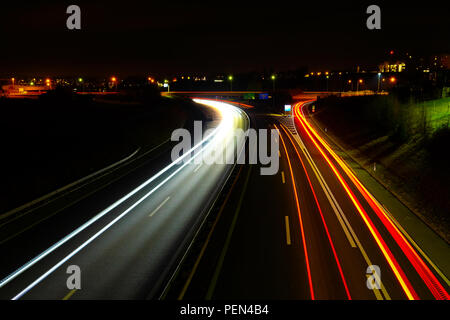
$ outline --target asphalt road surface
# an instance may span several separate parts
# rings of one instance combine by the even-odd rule
[[[280,168],[278,174],[271,176],[262,176],[259,171],[260,165],[242,165],[238,175],[208,234],[204,243],[186,265],[166,295],[167,299],[374,299],[382,300],[399,299],[448,299],[448,280],[428,257],[424,256],[382,205],[371,195],[310,124],[307,108],[309,103],[301,102],[293,107],[293,117],[288,117],[254,113],[250,114],[255,128],[271,128],[279,131]]]
[[[139,299],[147,298],[184,299],[428,299],[448,299],[449,282],[429,257],[425,255],[385,208],[371,195],[345,163],[341,160],[309,121],[308,102],[295,103],[292,117],[265,114],[247,110],[251,123],[242,109],[215,101],[204,102],[221,114],[215,125],[216,130],[200,143],[204,147],[197,157],[207,155],[216,160],[220,152],[234,143],[233,132],[239,128],[272,129],[277,132],[279,171],[274,175],[261,175],[261,164],[237,164],[175,163],[146,176],[141,187],[127,188],[126,192],[111,193],[110,197],[89,198],[84,208],[98,212],[98,219],[75,229],[61,231],[65,236],[44,256],[30,253],[31,265],[6,262],[7,270],[1,283],[0,296],[5,299]],[[69,265],[80,266],[82,289],[68,290],[66,283],[69,275],[66,271]],[[2,247],[2,259],[15,256],[17,250],[26,250],[26,242],[40,235],[25,233],[19,246]],[[236,151],[244,151],[244,139],[237,139]]]
[[[215,151],[230,146],[238,151],[242,150],[243,143],[242,139],[233,144],[232,135],[236,128],[248,129],[248,118],[243,111],[231,105],[213,101],[198,100],[204,107],[214,109],[217,116],[208,126],[212,129],[194,143],[182,157],[155,172],[148,169],[141,169],[126,179],[120,179],[99,194],[91,196],[70,208],[70,212],[54,215],[60,220],[73,215],[84,215],[84,209],[92,214],[79,225],[59,221],[64,231],[54,230],[58,225],[51,218],[1,244],[3,279],[0,284],[0,298],[8,299],[134,299],[157,298],[202,222],[207,211],[214,201],[235,164],[222,163],[204,164],[203,158],[215,160],[218,155]],[[81,289],[68,289],[67,282],[72,273],[66,273],[69,266],[77,266],[81,272]],[[36,246],[33,243],[54,233],[62,235],[48,247]],[[141,183],[137,186],[129,181],[138,174]],[[34,248],[27,251],[28,246]]]

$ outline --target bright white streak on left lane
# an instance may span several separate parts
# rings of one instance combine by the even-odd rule
[[[218,127],[206,137],[191,149],[158,173],[128,194],[105,209],[65,237],[37,256],[15,271],[5,278],[0,283],[0,288],[41,260],[46,256],[58,248],[91,225],[99,219],[135,194],[175,165],[179,163],[186,157],[193,153],[197,149],[201,147],[207,140],[212,139],[207,145],[209,147],[219,142],[221,138],[228,135],[233,129],[233,119],[239,115],[242,111],[235,107],[229,104],[220,102],[202,99],[202,100],[195,101],[204,104],[217,110],[221,116],[221,121]],[[203,153],[197,153],[189,159],[189,161],[184,164],[159,184],[101,230],[53,267],[13,298],[18,299],[60,266],[62,264],[69,259],[111,226],[132,210],[135,207],[158,189],[188,164],[195,158]],[[207,149],[203,149],[203,152]]]

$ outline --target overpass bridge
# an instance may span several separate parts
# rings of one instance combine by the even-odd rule
[[[184,97],[199,97],[220,99],[227,100],[264,100],[271,99],[271,91],[171,91],[169,92],[161,92],[161,96],[167,96],[174,95]],[[319,97],[323,98],[332,95],[340,97],[362,95],[371,95],[376,93],[370,90],[352,91],[347,92],[315,91],[307,92],[296,89],[291,90],[281,90],[277,92],[287,94],[291,96],[293,100],[304,100],[315,99]]]

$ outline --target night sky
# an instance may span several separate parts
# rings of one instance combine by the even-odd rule
[[[407,51],[412,54],[421,55],[450,52],[449,33],[450,29],[449,6],[443,2],[423,2],[397,1],[393,4],[368,1],[309,1],[307,5],[302,1],[212,1],[206,2],[184,1],[118,1],[54,1],[1,3],[0,30],[2,48],[0,52],[0,74],[7,77],[15,74],[66,75],[136,75],[141,74],[237,72],[270,69],[281,71],[306,66],[313,70],[350,68],[358,64],[368,66],[375,65],[384,58],[389,50]],[[382,11],[382,30],[374,31],[366,29],[366,7],[371,4],[378,4]],[[66,25],[66,7],[71,4],[80,5],[82,12],[81,31],[67,30]]]

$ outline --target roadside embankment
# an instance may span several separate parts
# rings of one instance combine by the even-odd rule
[[[449,122],[450,118],[450,98],[427,101],[401,101],[394,96],[366,96],[341,98],[331,97],[317,100],[314,118],[323,129],[346,150],[348,154],[356,160],[372,175],[446,240],[450,240],[450,170],[450,154],[449,150],[450,140]]]
[[[185,126],[192,106],[188,101],[164,98],[147,101],[130,101],[122,99],[97,100],[89,97],[63,97],[34,100],[24,99],[0,99],[0,122],[2,153],[3,160],[1,170],[2,179],[1,190],[0,212],[5,212],[44,195],[113,164],[131,155],[137,150],[144,152],[169,139],[173,130]]]

